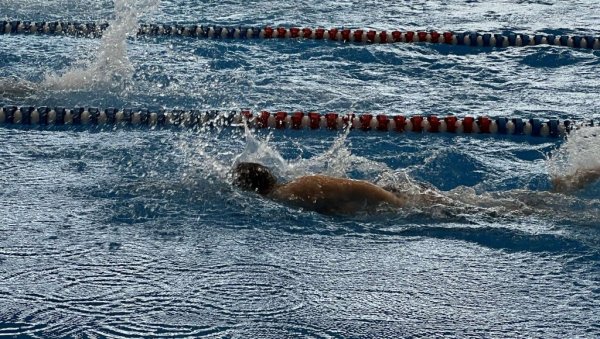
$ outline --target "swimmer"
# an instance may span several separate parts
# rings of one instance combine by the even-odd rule
[[[326,214],[351,214],[376,210],[380,208],[410,208],[416,206],[431,206],[435,204],[453,205],[453,200],[436,190],[423,187],[421,192],[416,194],[405,192],[392,192],[367,181],[333,177],[324,175],[312,175],[304,176],[283,184],[278,183],[276,178],[267,167],[257,163],[243,162],[236,165],[234,169],[234,184],[242,189],[254,192],[279,202],[304,209]],[[553,192],[570,193],[600,179],[600,168],[595,169],[579,170],[571,175],[552,178]]]
[[[270,199],[307,210],[311,210],[325,214],[351,214],[362,211],[367,211],[383,207],[401,208],[420,202],[436,203],[446,199],[442,195],[431,192],[423,192],[418,199],[397,193],[393,193],[367,181],[332,177],[323,175],[310,175],[301,177],[284,184],[280,184],[268,168],[258,163],[243,162],[236,165],[234,172],[234,184],[242,189],[256,192]]]

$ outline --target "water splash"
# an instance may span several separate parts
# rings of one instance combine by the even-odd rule
[[[246,162],[257,162],[271,168],[276,175],[281,175],[287,171],[289,167],[287,161],[285,161],[282,155],[275,149],[268,144],[271,136],[270,134],[263,140],[261,140],[253,134],[247,124],[244,124],[244,135],[246,142],[244,151],[236,157],[233,163]]]
[[[115,19],[110,21],[110,25],[103,35],[99,47],[92,60],[82,62],[61,75],[47,75],[41,87],[51,90],[88,90],[92,88],[106,88],[112,91],[125,91],[131,83],[134,69],[127,55],[127,37],[134,37],[138,27],[138,17],[153,10],[159,5],[159,0],[116,0],[114,4]]]
[[[557,191],[572,191],[580,189],[594,181],[600,176],[600,127],[584,127],[571,133],[568,139],[552,156],[547,158],[546,163],[550,177]]]

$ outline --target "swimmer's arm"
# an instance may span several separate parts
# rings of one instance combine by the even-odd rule
[[[574,174],[565,176],[557,177],[552,178],[553,191],[567,193],[576,190],[581,189],[590,184],[600,179],[600,167],[595,169],[578,169]]]

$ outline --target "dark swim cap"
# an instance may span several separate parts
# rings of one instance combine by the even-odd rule
[[[270,171],[269,168],[257,163],[243,162],[236,165],[233,172],[234,182],[235,185],[245,190],[254,191],[260,194],[268,194],[273,189],[277,182],[277,180]]]

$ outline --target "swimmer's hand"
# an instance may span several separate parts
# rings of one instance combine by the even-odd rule
[[[331,177],[322,175],[303,176],[283,185],[278,186],[268,195],[273,199],[305,209],[327,214],[352,214],[361,211],[368,211],[383,205],[394,207],[402,207],[406,205],[406,199],[396,195],[380,187],[366,181]]]

